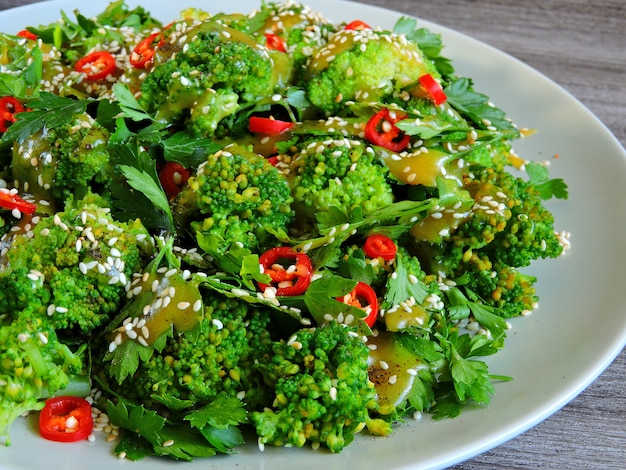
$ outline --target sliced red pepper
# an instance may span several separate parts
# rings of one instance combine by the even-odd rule
[[[443,89],[439,83],[429,74],[425,74],[417,78],[424,89],[428,97],[435,105],[439,105],[443,103],[448,99]]]
[[[93,420],[91,410],[91,405],[84,398],[69,396],[49,398],[40,414],[39,421],[39,426],[40,434],[45,438],[49,440],[61,442],[73,442],[85,439],[90,435],[93,429]]]
[[[390,111],[385,108],[380,111],[370,118],[365,127],[365,138],[371,143],[378,146],[383,147],[394,152],[400,152],[407,148],[411,138],[394,125],[406,117],[405,113],[398,111]]]
[[[31,214],[35,213],[37,208],[36,204],[26,201],[16,194],[15,190],[12,191],[5,188],[0,188],[0,208],[11,210],[17,209],[21,213]]]
[[[159,172],[159,179],[166,194],[170,197],[176,196],[182,189],[187,182],[190,176],[190,172],[185,167],[179,163],[171,161],[168,161]]]
[[[37,36],[33,33],[29,31],[26,29],[19,31],[17,34],[18,37],[21,37],[32,40],[36,40],[37,38]]]
[[[368,24],[360,20],[354,20],[346,25],[343,30],[355,30],[372,29]]]
[[[114,56],[108,52],[104,51],[97,51],[89,54],[80,59],[76,62],[74,67],[77,72],[85,73],[88,80],[93,81],[101,80],[110,74],[114,72],[116,68],[116,64]]]
[[[156,52],[156,49],[160,47],[164,44],[164,38],[162,32],[155,32],[144,39],[136,45],[131,54],[129,59],[131,64],[136,68],[142,69],[147,67],[152,60]]]
[[[271,50],[276,50],[285,53],[287,52],[287,50],[285,42],[282,38],[277,35],[270,33],[265,34],[267,48]]]
[[[249,130],[254,133],[273,134],[280,134],[289,130],[294,127],[294,123],[292,122],[277,120],[272,118],[268,118],[256,116],[251,116],[249,120]]]
[[[269,287],[277,287],[276,296],[295,296],[303,294],[310,284],[313,271],[313,267],[310,259],[307,254],[295,252],[291,247],[277,247],[264,252],[259,258],[260,265],[263,267],[263,273],[269,275],[272,280],[271,285],[262,283],[258,283],[259,288],[263,291]],[[285,268],[286,263],[290,264]]]
[[[0,133],[6,132],[9,126],[16,121],[15,114],[26,111],[21,102],[14,97],[10,96],[5,96],[0,99]]]
[[[393,240],[382,234],[373,234],[367,238],[364,244],[363,249],[366,255],[370,258],[376,258],[381,257],[385,260],[389,261],[395,258],[397,251],[397,247]]]
[[[349,293],[341,298],[337,299],[345,304],[365,310],[367,312],[367,316],[363,319],[370,328],[374,325],[378,316],[379,306],[376,292],[369,285],[362,282],[358,282],[354,289]]]

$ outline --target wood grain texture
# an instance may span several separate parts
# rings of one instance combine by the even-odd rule
[[[471,36],[506,52],[526,63],[562,86],[594,113],[625,146],[626,140],[626,0],[530,0],[515,2],[507,0],[360,0],[357,2],[385,7],[440,24]],[[551,417],[518,437],[494,449],[456,466],[455,470],[503,469],[626,469],[626,352],[622,351],[610,367],[578,397]],[[33,0],[0,0],[0,10],[31,3]]]

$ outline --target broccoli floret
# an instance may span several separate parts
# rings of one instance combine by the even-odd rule
[[[294,155],[288,167],[298,222],[315,224],[315,214],[327,212],[333,206],[350,210],[360,207],[365,212],[385,207],[394,201],[393,189],[387,178],[388,170],[386,166],[381,164],[370,147],[358,141],[344,139],[330,140],[307,140],[302,143],[301,150]]]
[[[185,201],[185,214],[174,211],[180,217],[186,216],[195,211],[195,220],[191,222],[192,229],[204,235],[212,235],[221,239],[220,246],[225,250],[236,240],[249,249],[269,246],[275,242],[273,232],[285,232],[295,215],[291,208],[292,198],[289,184],[283,175],[264,158],[238,145],[232,145],[209,156],[205,162],[199,166],[196,174],[189,179],[187,187],[178,196],[178,201]]]
[[[534,286],[537,279],[533,276],[519,272],[516,268],[511,267],[496,261],[489,269],[473,269],[468,277],[466,287],[480,295],[485,304],[490,305],[498,309],[502,316],[508,318],[532,311],[536,308],[538,300]]]
[[[177,403],[186,402],[186,407],[199,406],[211,402],[223,392],[232,397],[245,392],[247,402],[256,402],[255,391],[259,389],[260,380],[252,366],[253,356],[264,350],[264,344],[269,344],[268,327],[270,316],[236,299],[227,299],[218,294],[209,293],[203,296],[204,308],[197,312],[197,324],[188,331],[165,332],[166,342],[165,347],[154,345],[158,350],[146,362],[142,361],[134,374],[128,376],[119,385],[124,391],[124,396],[136,399],[147,405],[155,402],[171,406],[174,399]],[[142,318],[150,332],[148,340],[157,334],[154,324],[145,321],[151,314]],[[184,315],[178,309],[178,301],[173,300],[169,311],[174,315]],[[170,281],[177,291],[182,287],[180,282]],[[157,314],[162,317],[168,314],[163,307]]]
[[[257,43],[252,36],[216,21],[207,20],[188,30],[180,39],[169,38],[155,57],[154,66],[142,84],[140,102],[148,112],[156,113],[157,119],[170,122],[183,122],[194,134],[207,136],[228,133],[223,127],[218,133],[218,128],[225,118],[271,94],[278,82],[272,59],[266,47]]]
[[[252,412],[251,417],[261,444],[303,447],[308,442],[315,445],[323,444],[333,452],[338,452],[352,441],[356,433],[363,429],[369,417],[368,410],[375,406],[375,390],[369,379],[367,367],[368,348],[358,335],[351,335],[347,328],[334,322],[311,329],[298,330],[288,341],[282,340],[274,343],[271,356],[259,357],[258,367],[267,382],[274,390],[274,399],[263,410]]]
[[[77,195],[80,199],[89,189],[99,193],[108,182],[112,167],[107,146],[110,133],[85,112],[77,115],[67,125],[51,128],[43,128],[20,143],[13,145],[12,178],[27,187],[29,192],[41,199],[47,200],[52,206],[39,206],[45,213],[56,204],[61,207],[63,202],[71,195]]]
[[[90,196],[75,206],[49,217],[35,218],[28,228],[8,233],[3,241],[6,251],[0,259],[0,314],[6,314],[14,318],[27,312],[31,315],[46,318],[56,330],[73,330],[77,333],[86,334],[106,322],[121,306],[126,296],[125,288],[133,273],[139,270],[143,262],[143,254],[151,249],[147,232],[139,220],[127,223],[116,222],[111,217],[108,208],[101,207],[102,202],[97,196]]]
[[[496,243],[488,245],[484,250],[491,258],[513,267],[521,267],[528,266],[534,259],[556,258],[562,253],[563,248],[554,230],[554,215],[543,206],[543,200],[530,183],[509,173],[487,170],[481,176],[482,180],[489,182],[498,187],[502,193],[507,195],[508,199],[506,203],[510,208],[511,217],[505,229],[496,235]]]
[[[473,204],[470,208],[460,205],[445,209],[436,208],[424,219],[414,226],[411,233],[416,237],[416,246],[420,257],[431,273],[438,273],[450,279],[463,278],[463,284],[469,288],[485,303],[497,308],[502,316],[511,317],[534,308],[537,299],[533,285],[535,277],[520,273],[517,269],[530,265],[532,261],[543,258],[556,258],[562,253],[563,247],[554,229],[554,217],[543,205],[543,201],[530,182],[504,171],[497,171],[493,168],[476,167],[470,176],[465,177],[464,187],[471,196]],[[429,234],[437,234],[436,238],[429,238]]]
[[[59,341],[54,330],[46,319],[34,317],[23,314],[8,323],[0,324],[0,442],[10,445],[9,433],[11,425],[17,417],[29,411],[41,410],[44,403],[41,399],[62,391],[65,394],[87,395],[91,389],[88,375],[82,375],[83,361],[80,353],[75,353]]]
[[[308,64],[306,72],[307,83],[306,88],[308,99],[317,107],[330,115],[338,113],[345,108],[348,101],[363,102],[381,101],[385,98],[417,86],[419,77],[427,73],[438,79],[439,74],[434,66],[414,43],[409,41],[405,37],[394,33],[377,31],[369,29],[357,30],[347,30],[343,29],[331,36],[326,45],[318,49]]]
[[[325,45],[330,35],[336,32],[336,27],[322,14],[299,2],[286,2],[282,3],[270,2],[262,5],[257,14],[266,17],[265,21],[255,34],[261,43],[271,46],[265,34],[271,34],[281,39],[285,51],[279,51],[288,58],[292,72],[292,81],[297,83],[300,79],[306,63],[316,49]]]

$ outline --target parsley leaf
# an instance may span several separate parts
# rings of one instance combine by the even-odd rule
[[[72,121],[76,114],[85,113],[89,100],[79,100],[63,97],[47,92],[42,92],[37,99],[28,102],[28,106],[33,110],[28,112],[19,113],[17,119],[8,129],[6,133],[2,136],[2,140],[11,142],[16,141],[21,142],[43,128],[52,128],[65,125]]]
[[[514,131],[518,136],[519,133],[513,124],[507,119],[503,111],[489,103],[489,99],[486,95],[475,92],[472,88],[472,81],[468,78],[462,77],[455,80],[444,88],[448,101],[453,108],[464,114],[480,128],[486,128],[485,122],[487,121],[498,130]]]
[[[107,413],[112,423],[122,428],[134,430],[139,435],[151,442],[159,442],[159,432],[164,428],[166,420],[153,411],[145,409],[142,405],[137,405],[123,399],[119,399],[117,405],[110,401],[107,402]]]
[[[235,426],[246,422],[246,411],[243,402],[237,398],[228,397],[222,394],[205,406],[185,416],[185,420],[189,422],[194,427],[199,428],[203,428],[208,425],[217,428],[226,428],[229,426]]]
[[[397,305],[406,300],[412,297],[416,300],[418,304],[422,303],[428,293],[425,284],[419,280],[411,281],[409,274],[403,262],[402,256],[396,255],[396,267],[394,276],[389,276],[386,288],[385,296],[382,305],[383,308],[388,308],[392,306]]]
[[[135,167],[127,165],[120,165],[119,168],[130,186],[144,195],[151,201],[154,206],[166,214],[168,220],[173,228],[174,224],[172,215],[168,200],[161,186],[151,177],[149,173]]]
[[[113,203],[120,212],[118,216],[121,220],[129,220],[135,218],[141,218],[145,226],[151,228],[161,228],[171,232],[175,231],[173,218],[167,197],[160,184],[155,162],[148,153],[138,149],[138,145],[132,140],[123,144],[109,145],[112,160],[116,165],[118,170],[127,181],[129,187],[121,185],[111,185],[111,191],[114,198]]]
[[[141,121],[148,120],[153,121],[152,116],[145,111],[127,87],[119,83],[113,84],[113,91],[121,110],[124,114],[126,116],[134,121]]]
[[[441,35],[433,32],[427,28],[417,28],[417,20],[414,18],[402,16],[393,27],[393,31],[398,34],[404,34],[410,40],[417,44],[420,49],[428,58],[434,62],[439,72],[445,76],[451,76],[454,72],[454,68],[450,60],[440,55],[443,48],[443,43],[441,39]]]
[[[201,163],[205,161],[208,155],[214,153],[219,150],[222,146],[209,139],[194,137],[185,132],[181,131],[159,141],[164,153],[164,158],[169,161],[175,161],[186,167],[196,167]]]
[[[553,179],[549,179],[548,174],[548,169],[543,165],[537,162],[528,162],[525,166],[526,171],[530,179],[530,183],[535,191],[537,192],[542,199],[547,200],[553,197],[560,199],[568,199],[568,187],[564,180],[559,178]]]

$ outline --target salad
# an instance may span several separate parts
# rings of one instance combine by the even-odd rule
[[[387,436],[406,419],[428,413],[435,419],[454,418],[467,406],[488,406],[497,382],[511,378],[491,373],[483,359],[504,347],[510,318],[531,313],[537,306],[534,277],[521,271],[537,259],[559,257],[569,246],[567,232],[557,232],[545,200],[568,197],[565,181],[549,178],[546,165],[516,156],[511,143],[525,134],[445,58],[439,36],[403,17],[388,31],[358,20],[337,25],[300,2],[262,3],[256,11],[233,14],[187,9],[173,23],[163,24],[146,9],[115,1],[94,18],[63,13],[58,23],[28,26],[16,35],[1,34],[0,105],[0,209],[0,433],[9,445],[11,423],[25,412],[39,411],[42,436],[55,440],[94,439],[93,429],[109,428],[118,455],[135,460],[155,454],[185,461],[230,452],[252,438],[263,446],[311,447],[338,453],[360,433]]]

